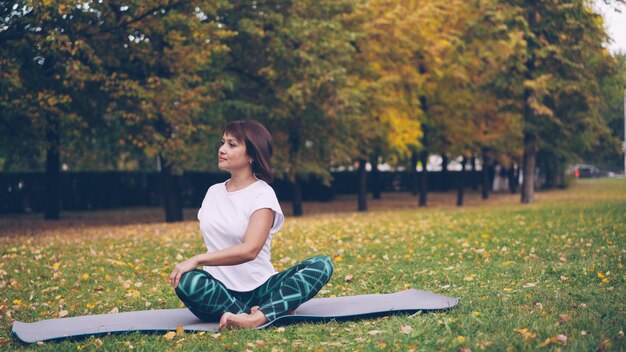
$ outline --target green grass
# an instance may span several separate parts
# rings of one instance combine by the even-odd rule
[[[281,269],[315,254],[326,254],[335,259],[335,274],[320,296],[337,296],[370,293],[388,293],[411,287],[461,298],[460,306],[448,312],[341,323],[293,325],[283,329],[226,331],[218,335],[194,333],[167,340],[162,336],[135,333],[23,346],[10,335],[12,320],[31,322],[57,316],[63,311],[69,316],[145,309],[176,308],[181,306],[166,280],[173,264],[204,249],[195,221],[176,224],[151,223],[102,226],[57,227],[45,233],[14,233],[0,238],[2,260],[0,264],[0,349],[67,350],[165,350],[296,350],[458,350],[464,347],[474,350],[569,350],[574,351],[625,350],[626,295],[624,262],[626,253],[626,179],[582,180],[569,190],[540,193],[535,204],[525,206],[512,202],[462,209],[401,209],[363,213],[322,214],[297,219],[288,217],[286,225],[274,238],[273,255],[276,268]],[[560,334],[568,337],[566,346],[556,338]],[[354,277],[348,283],[344,279],[348,274]],[[401,332],[408,326],[412,327],[409,333]]]

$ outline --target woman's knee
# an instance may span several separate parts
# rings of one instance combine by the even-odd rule
[[[183,297],[189,300],[193,296],[200,290],[205,289],[208,284],[214,279],[210,274],[205,271],[198,269],[197,269],[184,273],[181,277],[178,287],[176,287],[175,291],[180,298],[184,300]]]
[[[332,261],[328,256],[319,255],[308,259],[313,262],[313,263],[328,279],[332,276],[334,269]]]

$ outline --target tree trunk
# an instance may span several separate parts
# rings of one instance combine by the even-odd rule
[[[491,188],[492,182],[491,184],[490,179],[489,170],[491,166],[491,162],[489,159],[488,155],[484,152],[483,153],[482,162],[483,167],[482,168],[482,199],[488,199],[489,197],[489,192]]]
[[[416,151],[412,151],[411,159],[410,164],[410,190],[412,195],[417,195],[418,191],[418,186],[417,173],[416,168],[418,160],[418,156]]]
[[[183,212],[179,181],[180,177],[172,172],[172,164],[159,155],[161,168],[160,176],[161,182],[162,196],[165,215],[165,221],[169,223],[183,221]]]
[[[476,191],[478,189],[478,185],[476,165],[476,157],[472,156],[470,160],[471,164],[471,171],[472,171],[470,179],[472,190]],[[483,171],[485,167],[483,164]]]
[[[442,158],[442,165],[441,178],[442,190],[443,192],[447,192],[449,188],[448,181],[449,176],[448,173],[448,166],[449,160],[447,155],[443,153]]]
[[[381,194],[382,182],[380,176],[380,172],[378,169],[378,154],[374,153],[371,158],[372,176],[372,199],[381,199]]]
[[[532,130],[535,126],[535,118],[533,110],[530,105],[531,97],[533,93],[531,89],[527,87],[524,90],[523,100],[524,99],[523,121],[524,127],[523,146],[524,150],[523,155],[523,180],[521,192],[521,203],[532,203],[534,199],[535,178],[537,143],[536,136]],[[524,79],[528,81],[533,80],[536,67],[535,62],[535,54],[536,46],[533,40],[528,40],[529,44],[526,49],[527,52],[525,66]],[[531,29],[536,27],[538,2],[536,0],[526,1],[525,7],[528,9],[526,13],[527,21]]]
[[[429,153],[426,151],[422,151],[420,154],[420,159],[422,166],[422,172],[420,173],[419,196],[419,207],[423,207],[427,205],[427,201],[428,179],[428,175],[427,166]]]
[[[366,165],[367,161],[364,159],[359,159],[359,165],[358,170],[359,180],[358,203],[358,211],[362,212],[367,211],[367,178]]]
[[[565,188],[565,179],[564,174],[565,176],[564,168],[561,166],[562,164],[555,160],[555,161],[551,162],[546,165],[545,170],[546,182],[543,188],[549,189],[560,188]]]
[[[427,178],[428,174],[427,170],[428,158],[429,154],[427,150],[428,150],[429,138],[428,140],[429,130],[428,125],[423,125],[422,129],[423,131],[422,141],[422,145],[424,149],[420,154],[420,158],[422,166],[422,170],[420,180],[420,190],[418,206],[422,207],[426,206],[427,202]],[[425,95],[420,95],[419,98],[421,108],[425,116],[428,116],[429,107],[428,100]],[[419,63],[419,70],[420,74],[426,74],[427,70],[424,60]]]
[[[553,163],[546,163],[545,167],[542,168],[545,174],[545,182],[542,186],[542,188],[547,189],[553,189],[557,187],[558,183],[558,179],[556,169]]]
[[[303,204],[301,186],[299,178],[296,176],[292,185],[292,206],[293,216],[299,217],[303,215]]]
[[[3,164],[2,168],[2,172],[4,173],[9,172],[12,165],[14,161],[14,156],[13,158],[14,153],[12,149],[11,151],[11,148],[9,148],[7,157],[6,158]]]
[[[558,177],[559,183],[559,188],[564,189],[568,187],[566,180],[565,170],[563,167],[559,167]]]
[[[536,137],[530,133],[524,133],[524,138],[523,170],[523,181],[521,195],[521,203],[532,203],[534,200],[534,196],[535,178],[534,178],[536,166]]]
[[[467,160],[466,161],[466,157],[462,157],[461,172],[460,170],[458,186],[457,199],[457,206],[461,207],[463,205],[464,199],[463,201],[464,195],[464,187],[466,175],[466,169],[465,165]]]
[[[300,147],[300,133],[297,119],[292,119],[289,123],[289,133],[288,137],[289,145],[289,162],[292,167],[297,164],[298,154]],[[294,174],[292,185],[292,206],[293,216],[299,217],[303,215],[303,201],[302,196],[301,183],[296,171],[298,170],[293,170]]]
[[[515,194],[517,192],[518,178],[518,174],[516,171],[516,167],[514,163],[512,163],[512,164],[508,171],[508,179],[509,189],[511,194]]]
[[[46,165],[45,202],[44,220],[58,220],[60,216],[61,190],[60,173],[60,122],[57,116],[52,116],[48,115],[46,119],[46,138],[47,144]]]

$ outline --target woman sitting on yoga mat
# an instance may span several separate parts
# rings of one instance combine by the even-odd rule
[[[228,171],[231,177],[227,181],[213,185],[208,189],[198,214],[200,229],[208,251],[195,256],[175,266],[169,278],[177,295],[191,312],[204,321],[219,321],[221,329],[260,326],[292,311],[311,298],[326,284],[333,272],[332,262],[325,256],[312,257],[283,272],[276,272],[271,262],[270,250],[272,237],[283,225],[284,217],[274,191],[268,184],[272,180],[270,160],[272,152],[272,138],[265,127],[254,121],[235,121],[226,125],[218,153],[220,169]],[[204,270],[196,269],[203,264]]]

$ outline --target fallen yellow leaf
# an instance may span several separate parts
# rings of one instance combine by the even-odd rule
[[[526,328],[515,328],[514,331],[522,335],[526,341],[536,338],[537,336],[535,333],[531,332]]]
[[[562,334],[558,334],[557,336],[548,338],[538,346],[541,347],[545,347],[551,344],[566,345],[567,343],[567,336]]]
[[[612,347],[612,343],[610,340],[606,339],[601,342],[599,347],[598,350],[598,351],[603,352],[611,349]]]

